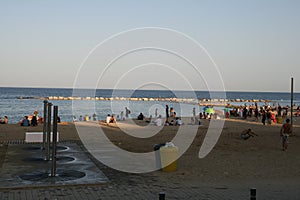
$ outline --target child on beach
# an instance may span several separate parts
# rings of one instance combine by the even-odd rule
[[[245,130],[241,133],[241,139],[247,140],[248,139],[251,137],[257,136],[259,135],[255,134],[250,128]]]
[[[281,129],[280,130],[280,135],[282,138],[282,149],[283,151],[287,150],[288,144],[288,139],[291,134],[292,136],[292,127],[290,123],[289,124],[290,120],[291,119],[286,119],[286,123],[282,125]]]

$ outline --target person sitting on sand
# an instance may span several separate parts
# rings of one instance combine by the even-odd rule
[[[114,114],[112,114],[111,119],[110,117],[109,123],[116,123],[116,119]]]
[[[157,126],[162,126],[162,122],[161,115],[159,115],[157,119],[152,122]]]
[[[177,126],[181,126],[183,124],[181,119],[178,117],[176,119],[176,124]]]
[[[167,124],[171,126],[176,125],[175,123],[177,122],[173,119]]]
[[[290,120],[291,119],[286,119],[286,123],[282,125],[281,129],[280,130],[280,135],[282,138],[282,149],[283,151],[287,150],[288,144],[288,140],[289,136],[293,135],[292,134],[292,127],[290,123],[289,124]]]
[[[175,118],[176,116],[176,115],[175,111],[173,107],[171,107],[170,110],[170,116],[171,118]],[[175,116],[174,117],[174,115],[175,115]]]
[[[145,118],[145,117],[141,112],[137,118],[137,120],[144,120]]]
[[[4,116],[4,121],[2,123],[4,124],[8,124],[8,117],[6,116]]]
[[[150,123],[152,122],[152,116],[151,114],[148,120],[145,120],[145,122]]]
[[[106,118],[106,123],[109,124],[110,122],[111,117],[109,113]]]
[[[30,126],[29,119],[28,121],[28,116],[24,116],[24,117],[21,123],[21,126]]]
[[[61,119],[58,115],[57,118],[57,123],[61,123]]]
[[[78,120],[74,114],[73,117],[73,122],[78,122]]]
[[[93,117],[93,121],[97,121],[97,116],[95,112],[92,117]]]
[[[245,130],[241,133],[241,139],[247,140],[248,139],[251,137],[257,136],[259,135],[255,134],[250,128]]]

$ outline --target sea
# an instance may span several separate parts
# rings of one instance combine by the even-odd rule
[[[210,99],[212,94],[207,91],[179,91],[157,90],[123,90],[101,89],[92,90],[84,89],[79,91],[69,88],[27,88],[5,87],[0,87],[0,117],[8,116],[10,124],[15,124],[22,120],[23,116],[33,115],[34,111],[38,111],[40,117],[43,117],[44,99],[50,97],[99,97],[108,98],[112,97],[137,98],[185,98]],[[141,113],[148,117],[151,115],[155,117],[155,111],[165,117],[165,106],[173,107],[178,116],[185,117],[192,116],[193,108],[195,108],[197,113],[202,112],[203,108],[195,103],[184,103],[161,101],[156,100],[150,101],[99,100],[49,100],[54,106],[58,106],[58,114],[62,121],[71,122],[74,118],[79,119],[84,116],[88,116],[92,119],[93,114],[96,114],[97,120],[104,120],[108,114],[120,115],[122,111],[125,113],[125,106],[131,111],[130,117],[135,118]],[[238,99],[253,100],[268,100],[268,102],[259,102],[259,104],[280,105],[285,106],[290,105],[291,94],[287,92],[234,92],[230,91],[225,93],[226,97],[229,101]],[[300,105],[300,93],[294,93],[293,97],[295,105]],[[253,102],[229,102],[235,105],[253,104]],[[218,93],[214,93],[214,98],[218,98]],[[220,98],[224,98],[224,94],[220,94]]]

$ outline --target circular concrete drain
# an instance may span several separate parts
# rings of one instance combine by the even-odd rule
[[[23,150],[41,150],[44,148],[41,146],[27,146],[29,147],[24,147]],[[58,151],[64,151],[69,149],[69,147],[63,146],[57,146],[56,149]],[[50,148],[52,151],[52,146]]]
[[[23,150],[42,150],[42,146],[26,146],[28,147],[24,147]]]
[[[75,160],[75,158],[74,157],[64,156],[60,156],[56,158],[56,161],[59,163],[66,162],[70,162]]]
[[[60,156],[56,158],[57,163],[61,163],[74,161],[75,159],[74,157],[64,156]],[[48,161],[43,158],[31,157],[27,157],[29,158],[24,158],[23,161],[28,162],[52,162],[50,161],[52,160]]]
[[[58,151],[64,151],[69,149],[69,147],[63,146],[57,146],[56,149]],[[52,151],[52,146],[50,148]]]
[[[36,181],[48,183],[47,182],[53,183],[51,182],[55,181],[69,181],[78,179],[83,178],[86,174],[83,172],[75,170],[57,170],[56,176],[52,177],[49,172],[35,172],[24,174],[19,176],[22,180],[29,181]]]
[[[23,161],[28,162],[45,162],[47,161],[43,158],[29,157],[28,158],[24,158]]]

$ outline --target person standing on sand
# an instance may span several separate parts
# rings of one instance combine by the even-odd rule
[[[125,117],[128,118],[129,118],[129,114],[131,114],[131,112],[126,106],[125,108]]]
[[[242,115],[244,119],[248,119],[247,118],[248,113],[247,115],[248,111],[246,105],[245,106],[243,109],[243,115]]]
[[[192,112],[193,116],[192,118],[193,120],[193,124],[196,124],[196,110],[194,106]]]
[[[166,106],[166,122],[168,122],[169,116],[169,108],[167,104]]]
[[[262,121],[263,125],[265,125],[266,117],[266,113],[264,109],[262,112]]]
[[[124,112],[122,111],[121,110],[120,116],[120,120],[124,121],[125,120],[124,116]]]
[[[272,123],[271,116],[271,112],[269,109],[266,114],[266,117],[268,125],[271,125]]]
[[[286,119],[286,123],[282,125],[281,129],[280,130],[280,135],[282,138],[282,149],[283,151],[287,150],[288,144],[288,140],[289,136],[292,136],[292,127],[290,123],[289,124],[290,120],[291,119]]]
[[[258,121],[259,112],[257,106],[254,111],[254,113],[256,121]]]

